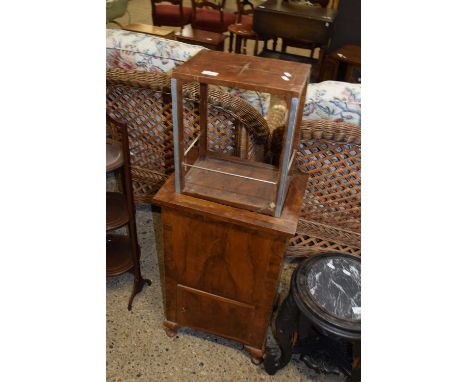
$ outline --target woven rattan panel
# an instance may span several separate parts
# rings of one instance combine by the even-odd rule
[[[301,216],[304,219],[336,226],[352,230],[360,231],[360,167],[361,155],[360,144],[335,143],[324,140],[302,140],[297,155],[297,165],[300,170],[309,175]]]
[[[338,243],[332,240],[325,240],[321,238],[297,233],[294,237],[290,239],[286,251],[286,256],[301,257],[305,257],[323,252],[348,253],[357,256],[361,255],[360,245],[354,245],[354,246]]]
[[[302,125],[296,164],[298,169],[302,172],[308,174],[308,180],[301,213],[301,218],[298,224],[296,235],[290,240],[287,253],[299,256],[325,251],[345,252],[360,256],[361,186],[361,162],[360,127],[353,125],[328,121],[305,121]]]
[[[208,104],[210,105],[209,112],[217,114],[223,111],[225,116],[228,116],[231,121],[235,120],[241,125],[245,126],[248,132],[256,143],[265,143],[270,135],[269,128],[267,121],[258,111],[243,99],[223,91],[216,87],[209,87],[208,92]],[[199,83],[188,83],[184,85],[184,96],[192,100],[198,101],[199,97]],[[211,118],[211,122],[213,122],[213,115]]]
[[[128,123],[130,156],[135,201],[142,202],[149,202],[152,196],[164,182],[173,169],[172,118],[170,102],[163,102],[170,97],[161,91],[116,84],[107,84],[107,110],[116,118]]]
[[[245,126],[238,121],[228,112],[219,107],[208,104],[208,150],[215,152],[232,155],[236,155],[240,149],[240,138],[237,133],[241,130],[236,126]],[[184,98],[184,108],[185,146],[188,147],[193,140],[197,137],[199,131],[200,121],[198,107],[198,103],[190,99]]]
[[[239,129],[235,124],[235,122],[229,115],[218,108],[208,107],[208,146],[209,150],[231,155],[238,155],[240,148],[240,136]]]

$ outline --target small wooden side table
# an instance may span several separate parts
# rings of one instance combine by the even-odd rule
[[[224,51],[224,42],[226,37],[224,34],[192,28],[191,26],[185,26],[181,32],[177,32],[175,35],[176,40],[182,42],[195,45],[199,45],[208,48],[212,50],[220,51]]]
[[[130,24],[123,27],[122,29],[129,31],[148,34],[151,35],[168,39],[174,40],[175,33],[174,30],[162,27],[155,26],[144,24]]]
[[[321,72],[320,81],[331,80],[343,81],[353,83],[361,83],[361,47],[356,45],[346,45],[329,54],[326,56]]]
[[[273,334],[278,346],[269,348],[265,358],[265,369],[271,376],[286,365],[290,360],[293,352],[298,351],[306,364],[320,373],[335,372],[342,373],[347,376],[347,382],[357,382],[361,380],[360,375],[361,303],[361,267],[360,258],[348,254],[332,253],[322,253],[310,257],[299,265],[291,277],[290,292],[279,309]]]

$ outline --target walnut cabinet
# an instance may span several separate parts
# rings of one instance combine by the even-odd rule
[[[162,206],[162,214],[164,245],[164,265],[165,311],[166,319],[164,323],[168,335],[174,335],[180,326],[187,326],[243,343],[254,359],[259,359],[263,356],[266,334],[277,289],[286,242],[295,232],[305,186],[305,177],[296,174],[291,182],[281,216],[277,218],[175,192],[174,175],[170,178],[153,199],[153,203]]]

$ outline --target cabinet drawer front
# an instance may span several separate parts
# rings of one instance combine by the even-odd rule
[[[244,343],[259,346],[257,343],[253,343],[256,337],[262,338],[264,336],[252,336],[250,327],[255,315],[255,308],[254,306],[219,296],[181,285],[177,285],[177,321],[180,325],[202,330],[207,332],[243,342]]]

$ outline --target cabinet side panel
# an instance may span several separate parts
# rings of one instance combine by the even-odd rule
[[[282,260],[286,245],[286,239],[282,238],[277,238],[271,242],[271,255],[269,258],[269,263],[265,271],[263,287],[260,291],[261,295],[256,306],[256,313],[251,326],[251,341],[256,344],[257,349],[262,347],[266,338],[267,329],[271,318],[273,308],[273,304],[276,296],[281,272]]]
[[[164,246],[164,268],[165,278],[163,288],[165,288],[165,311],[166,319],[175,323],[176,319],[177,296],[176,294],[177,282],[175,278],[176,270],[176,263],[174,258],[173,245],[173,211],[167,208],[163,208],[162,213],[163,234]]]

